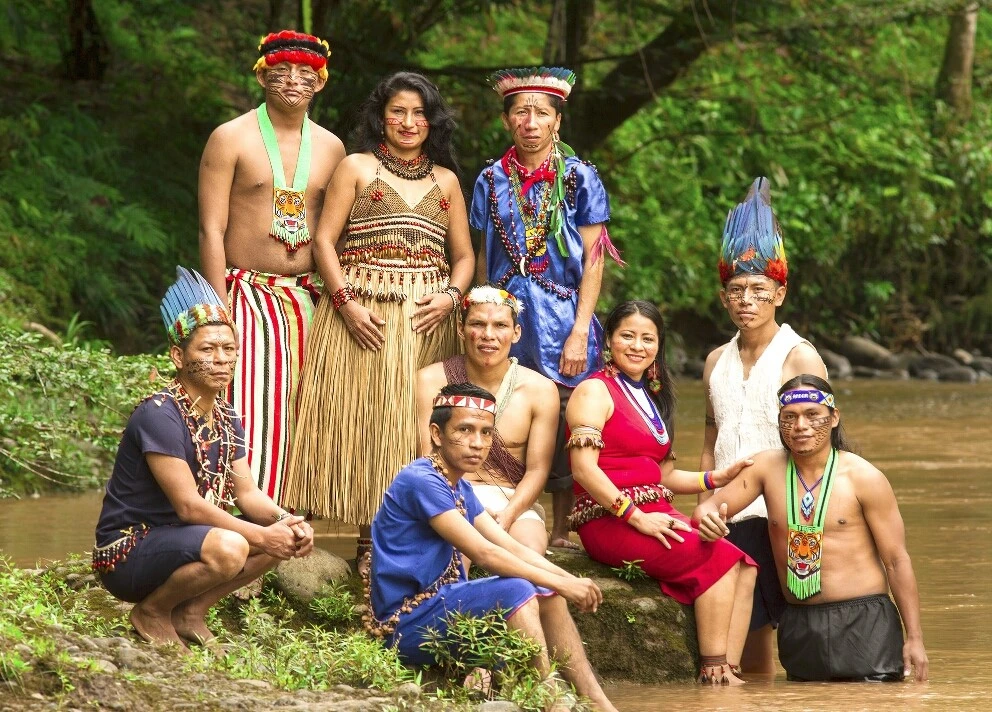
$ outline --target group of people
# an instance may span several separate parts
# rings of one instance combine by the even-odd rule
[[[604,595],[590,579],[577,578],[543,558],[547,546],[572,546],[570,528],[591,558],[616,567],[635,559],[666,595],[695,608],[702,682],[741,684],[743,672],[773,672],[772,631],[777,626],[780,657],[791,679],[900,679],[912,669],[927,678],[917,590],[894,495],[882,473],[845,446],[836,401],[817,350],[774,316],[786,295],[788,266],[766,179],[760,178],[727,218],[719,267],[720,297],[739,333],[706,360],[707,426],[699,472],[675,469],[675,393],[666,361],[662,313],[650,301],[624,301],[600,324],[595,314],[606,255],[621,262],[608,233],[610,201],[594,166],[577,158],[557,133],[575,74],[563,68],[509,69],[492,75],[511,147],[481,172],[466,207],[451,143],[455,122],[436,85],[419,74],[400,72],[382,80],[361,108],[349,156],[339,139],[307,118],[308,104],[327,82],[328,43],[287,30],[263,38],[254,70],[266,98],[260,106],[214,130],[203,153],[199,185],[201,274],[181,267],[161,306],[177,377],[135,409],[124,432],[98,526],[93,565],[112,594],[135,603],[130,619],[141,636],[152,641],[209,643],[204,616],[213,603],[282,560],[310,553],[314,531],[298,511],[359,526],[357,559],[370,603],[365,626],[415,664],[431,661],[420,645],[427,627],[444,629],[447,612],[503,612],[508,624],[542,643],[536,665],[547,673],[553,656],[566,677],[602,710],[614,709],[596,681],[564,601],[594,612]],[[700,495],[691,519],[672,506],[673,493]],[[550,536],[539,494],[552,494]],[[469,560],[493,575],[468,581]],[[471,229],[481,237],[476,259]]]

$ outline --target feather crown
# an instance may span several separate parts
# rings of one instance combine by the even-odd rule
[[[161,313],[171,344],[178,345],[190,335],[197,327],[212,324],[228,325],[233,329],[234,325],[223,302],[211,285],[198,272],[179,266],[177,270],[177,281],[168,288],[160,306]]]
[[[494,90],[504,98],[517,93],[530,92],[546,93],[558,97],[563,100],[567,99],[576,80],[576,75],[572,70],[561,67],[542,67],[515,68],[500,70],[489,76],[487,80]]]
[[[724,230],[719,265],[720,280],[724,285],[736,275],[764,275],[784,285],[787,281],[788,268],[783,239],[780,227],[771,207],[770,184],[767,178],[759,177],[754,182],[744,200],[729,212]]]
[[[260,56],[254,66],[253,71],[269,69],[282,62],[307,65],[316,71],[321,79],[326,81],[328,74],[326,66],[328,58],[331,54],[328,42],[315,36],[290,30],[283,30],[276,33],[272,33],[262,38],[258,46]]]

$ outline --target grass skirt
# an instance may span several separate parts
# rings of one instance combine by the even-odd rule
[[[343,320],[334,310],[326,289],[320,298],[308,340],[298,401],[299,411],[295,436],[283,492],[282,505],[355,525],[369,525],[380,506],[383,494],[399,470],[419,455],[415,387],[417,370],[455,354],[458,349],[455,315],[449,316],[429,334],[414,334],[410,318],[420,297],[447,289],[449,279],[435,268],[387,268],[353,265],[345,266],[345,279],[353,287],[357,301],[387,322],[382,328],[386,342],[380,351],[365,350],[351,337]]]

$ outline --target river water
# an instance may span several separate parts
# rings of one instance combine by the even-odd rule
[[[923,382],[851,381],[838,383],[838,403],[844,423],[863,455],[886,473],[896,493],[907,530],[907,542],[919,583],[924,637],[930,661],[929,683],[875,684],[798,684],[785,682],[784,674],[735,689],[710,689],[691,684],[642,685],[610,684],[607,692],[623,712],[690,710],[880,710],[888,707],[910,710],[992,709],[992,530],[992,383],[961,385]],[[89,549],[101,500],[99,491],[75,495],[0,501],[0,552],[22,567]],[[703,404],[699,382],[681,384],[677,449],[684,467],[695,467],[702,440]],[[318,522],[318,544],[347,558],[354,555],[352,532]],[[680,508],[691,512],[691,500],[681,497]]]

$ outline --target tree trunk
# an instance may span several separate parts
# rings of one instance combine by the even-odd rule
[[[69,0],[69,14],[68,21],[69,47],[63,56],[66,78],[72,81],[85,80],[102,80],[109,62],[109,45],[100,30],[97,18],[92,6],[92,0]]]
[[[582,85],[583,81],[582,63],[586,55],[585,51],[590,29],[595,15],[595,0],[555,0],[552,10],[548,33],[543,54],[543,61],[546,66],[563,66],[573,69],[578,69],[576,82],[568,103],[569,108],[564,117],[562,131],[564,140],[571,142],[577,151],[582,152],[585,147],[581,142],[583,135],[575,130],[574,126],[584,114]]]
[[[936,96],[950,106],[957,120],[966,121],[971,117],[972,101],[971,90],[975,52],[976,33],[979,8],[979,2],[970,2],[950,17],[949,28],[943,61],[936,85]]]

